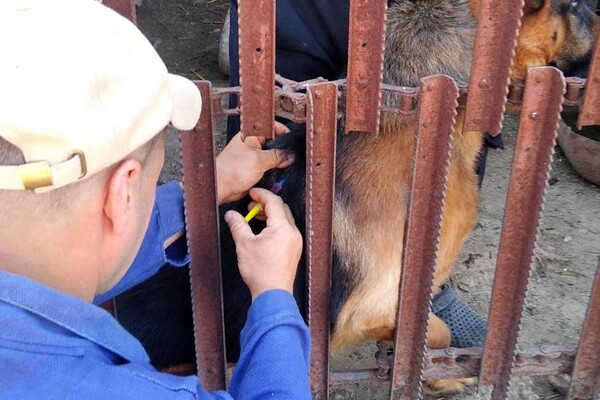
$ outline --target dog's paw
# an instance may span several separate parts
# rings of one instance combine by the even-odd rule
[[[464,391],[466,387],[474,385],[477,383],[477,378],[473,377],[474,378],[468,378],[452,380],[441,379],[439,380],[428,380],[423,383],[423,392],[428,395],[436,397],[443,396],[454,395],[460,393]]]

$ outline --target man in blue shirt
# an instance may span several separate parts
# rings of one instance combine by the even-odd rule
[[[93,0],[0,0],[0,198],[0,399],[60,399],[210,399],[309,398],[308,373],[310,339],[291,293],[302,240],[288,209],[280,198],[265,190],[252,189],[249,196],[263,204],[268,228],[255,236],[239,213],[231,212],[224,216],[236,243],[240,271],[254,299],[241,339],[242,352],[228,392],[207,393],[195,376],[177,377],[154,370],[142,346],[103,310],[91,304],[116,295],[155,273],[163,264],[184,265],[188,259],[180,244],[184,223],[182,189],[176,182],[154,189],[164,160],[164,127],[170,123],[178,129],[190,129],[197,123],[201,100],[195,85],[181,77],[170,75],[151,45],[132,24]],[[285,167],[290,163],[276,152],[262,150],[259,138],[243,141],[237,135],[217,158],[218,198],[219,203],[240,199],[267,169]],[[284,134],[285,128],[278,124],[275,134]]]

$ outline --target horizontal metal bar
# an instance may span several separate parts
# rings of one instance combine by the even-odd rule
[[[444,350],[436,350],[428,349],[425,354],[422,380],[439,379],[459,379],[477,376],[481,362],[482,354],[480,348],[463,349],[452,348]],[[544,376],[568,373],[573,369],[576,351],[576,346],[572,345],[552,346],[544,345],[517,352],[516,357],[517,361],[513,370],[513,376]],[[362,369],[358,370],[335,370],[331,372],[330,386],[347,385],[353,383],[378,383],[389,380],[380,378],[377,369]]]
[[[276,115],[298,123],[306,123],[306,94],[298,91],[305,89],[308,84],[315,83],[314,81],[325,82],[321,79],[302,82],[297,82],[278,77],[276,81],[285,83],[285,86],[275,88],[274,98]],[[381,89],[385,92],[394,92],[399,100],[399,106],[381,105],[381,111],[393,112],[405,115],[413,115],[417,112],[419,87],[400,87],[383,84]],[[228,102],[222,100],[232,95],[239,95],[241,87],[228,87],[224,88],[214,88],[212,93],[213,109],[213,116],[240,115],[240,108],[224,108]],[[564,97],[564,104],[571,106],[581,106],[586,83],[585,79],[572,77],[564,79],[567,87]],[[508,102],[510,109],[516,111],[520,110],[523,101],[524,87],[524,82],[513,82],[510,87]],[[460,93],[458,107],[460,109],[465,109],[468,97],[468,86],[459,86]],[[346,91],[346,80],[340,80],[330,82],[337,85],[339,91],[343,96]],[[342,117],[344,102],[340,101],[337,117]]]

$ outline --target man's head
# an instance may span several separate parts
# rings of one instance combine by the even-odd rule
[[[197,121],[201,104],[198,90],[186,79],[168,74],[165,66],[150,44],[131,23],[93,0],[2,0],[0,4],[0,155],[0,269],[28,276],[63,291],[89,298],[90,284],[99,293],[109,289],[123,274],[140,246],[154,202],[154,188],[163,162],[164,139],[160,133],[170,121],[177,129],[191,129]]]

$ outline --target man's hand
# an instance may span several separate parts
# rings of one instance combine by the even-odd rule
[[[255,235],[240,213],[229,211],[225,214],[225,220],[228,224],[235,242],[239,269],[242,277],[250,290],[253,300],[265,291],[273,289],[283,289],[293,294],[293,285],[297,267],[302,251],[302,237],[296,226],[289,208],[280,197],[267,190],[255,188],[250,191],[250,197],[264,205],[267,226],[260,234]]]
[[[265,137],[248,137],[242,142],[241,133],[237,133],[217,157],[216,162],[216,169],[218,189],[218,200],[219,204],[241,199],[262,177],[266,171],[275,168],[287,168],[293,161],[286,158],[285,154],[279,150],[261,150],[266,141]],[[289,129],[279,122],[275,122],[275,135],[278,136],[289,132]]]

